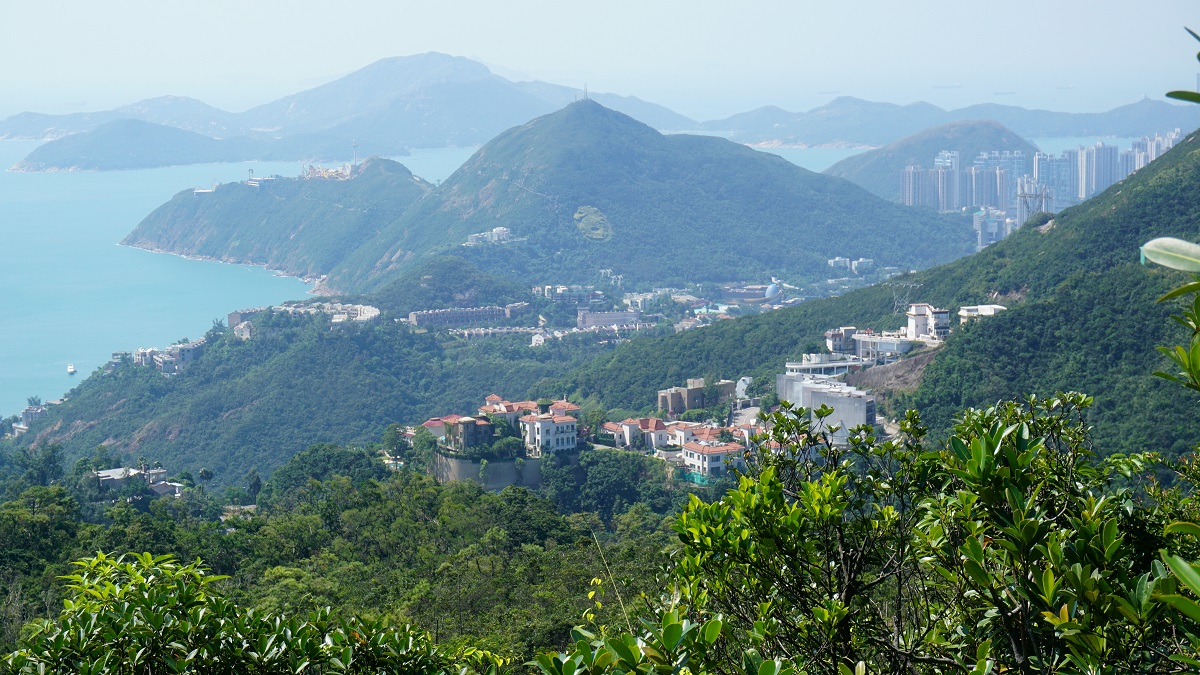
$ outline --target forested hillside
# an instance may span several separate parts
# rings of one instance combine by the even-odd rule
[[[376,157],[365,160],[348,180],[335,180],[292,178],[271,180],[261,176],[256,186],[240,182],[219,185],[214,192],[194,193],[186,189],[152,212],[121,242],[126,245],[240,263],[258,264],[306,278],[323,275],[374,234],[386,223],[396,219],[412,204],[434,187],[412,174],[405,166],[390,160]]]
[[[273,314],[254,318],[254,339],[240,341],[228,331],[213,331],[201,357],[179,375],[167,378],[153,368],[124,364],[108,374],[95,373],[77,387],[68,400],[14,443],[19,447],[60,443],[69,463],[104,443],[130,463],[140,455],[176,470],[211,469],[218,484],[234,482],[251,467],[266,476],[299,450],[318,442],[353,443],[377,438],[389,424],[419,422],[433,415],[473,412],[490,392],[522,398],[536,381],[562,373],[608,347],[593,338],[563,339],[532,350],[527,335],[468,341],[448,335],[415,333],[389,319],[368,325],[330,325],[328,316],[303,317]]]
[[[804,170],[776,156],[712,137],[661,134],[633,119],[586,99],[499,135],[435,190],[337,267],[331,275],[331,285],[344,289],[368,288],[381,283],[411,261],[463,243],[470,234],[504,226],[522,243],[471,247],[461,253],[483,270],[534,282],[577,282],[596,278],[600,269],[610,269],[628,281],[681,284],[686,282],[736,280],[771,274],[824,279],[827,259],[838,255],[873,258],[878,266],[923,267],[967,254],[972,234],[963,219],[905,210],[848,183]]]

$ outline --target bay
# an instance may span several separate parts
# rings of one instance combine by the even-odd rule
[[[108,361],[112,351],[127,351],[146,346],[164,347],[184,337],[198,338],[231,310],[303,297],[310,287],[299,279],[280,276],[265,269],[181,258],[116,245],[146,214],[181,190],[245,178],[250,168],[258,175],[298,173],[299,164],[251,162],[98,173],[27,173],[0,171],[0,293],[4,299],[0,320],[0,418],[21,410],[31,395],[47,400],[61,398],[70,388]],[[36,142],[0,141],[0,168],[13,165],[36,146]],[[67,375],[67,363],[73,363],[79,374]]]

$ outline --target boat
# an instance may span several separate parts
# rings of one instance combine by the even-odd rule
[[[68,375],[75,375],[77,371],[74,365],[75,364],[69,363],[67,366],[67,371]]]

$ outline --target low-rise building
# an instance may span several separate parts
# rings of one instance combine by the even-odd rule
[[[527,453],[530,457],[537,458],[554,453],[574,451],[578,444],[578,420],[573,416],[548,413],[526,415],[518,419]]]
[[[804,354],[799,362],[786,362],[785,367],[785,375],[820,375],[835,376],[859,370],[868,366],[870,362],[857,356],[839,353],[831,354]]]
[[[848,441],[850,429],[863,425],[876,427],[876,409],[874,396],[867,392],[824,376],[809,376],[805,375],[784,381],[785,387],[777,391],[780,399],[811,410],[825,405],[833,409],[833,413],[823,420],[826,428],[840,424],[839,430],[831,434],[831,442],[837,445],[845,445]]]
[[[905,337],[913,340],[931,338],[941,340],[946,338],[950,331],[949,310],[936,308],[928,303],[915,303],[910,305],[906,313],[908,320]]]
[[[736,381],[724,379],[714,383],[711,389],[706,385],[704,378],[689,378],[683,387],[673,387],[658,391],[658,409],[666,411],[669,415],[676,415],[688,410],[705,408],[721,404],[734,396],[736,388]]]
[[[153,357],[153,363],[158,370],[165,375],[178,374],[178,361],[176,357],[168,353],[156,352]]]
[[[992,316],[1001,311],[1007,310],[1007,307],[998,305],[978,305],[974,306],[963,306],[959,308],[958,313],[960,320],[960,324],[964,324],[974,319],[987,316]]]
[[[826,344],[826,348],[832,353],[851,354],[856,353],[856,344],[853,338],[858,333],[858,329],[853,326],[832,329],[825,332]]]
[[[463,452],[468,448],[486,445],[493,441],[493,426],[487,418],[479,418],[455,416],[454,420],[443,418],[444,428],[444,438],[446,446],[457,452]]]
[[[725,443],[705,440],[689,442],[683,445],[681,455],[686,472],[707,478],[725,475],[732,469],[745,469],[744,455],[745,447],[738,443]]]
[[[640,320],[641,313],[635,310],[619,312],[593,312],[588,310],[580,309],[577,316],[577,327],[582,330],[595,327],[637,324]]]
[[[22,410],[21,415],[21,422],[23,426],[28,427],[35,421],[45,418],[47,414],[47,410],[44,406],[38,405],[29,405]]]
[[[870,331],[859,331],[852,336],[855,344],[855,355],[866,362],[875,363],[886,363],[897,358],[903,354],[910,352],[915,347],[915,341],[904,336],[902,331],[892,332],[885,332],[877,334]]]

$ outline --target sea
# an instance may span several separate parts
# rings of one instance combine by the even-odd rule
[[[29,173],[5,171],[39,145],[32,141],[0,141],[0,418],[19,412],[33,396],[48,401],[69,396],[70,389],[108,361],[112,352],[166,346],[185,338],[197,339],[232,310],[303,298],[311,289],[304,281],[261,268],[190,259],[126,247],[117,244],[149,213],[178,192],[256,176],[298,176],[300,163],[250,162],[181,166],[142,170],[82,173]],[[431,183],[441,183],[478,148],[415,149],[410,155],[394,158]],[[762,148],[807,169],[819,172],[864,148]],[[1046,151],[1117,139],[1076,138],[1034,140]],[[68,376],[67,365],[74,364],[78,374]]]

